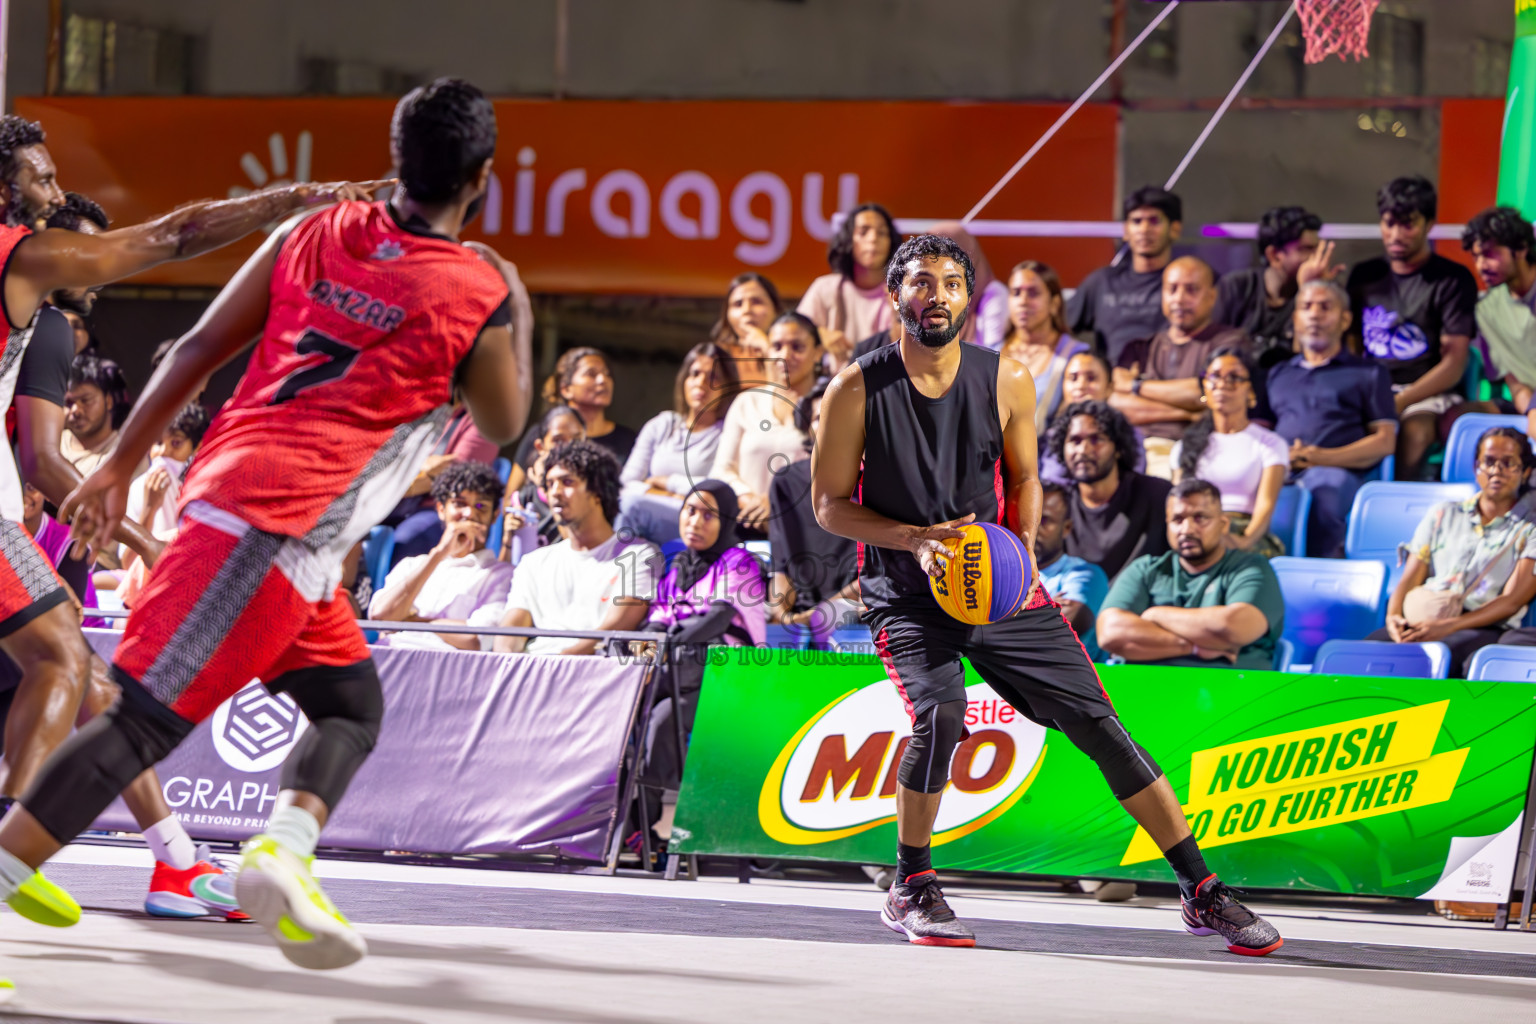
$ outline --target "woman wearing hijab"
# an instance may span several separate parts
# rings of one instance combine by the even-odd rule
[[[710,644],[762,645],[766,637],[766,587],[762,570],[755,557],[740,546],[736,535],[737,497],[730,485],[712,478],[698,482],[685,498],[679,516],[679,534],[685,546],[659,584],[646,629],[667,634],[671,646],[667,669],[677,674],[684,735],[691,729]],[[658,700],[651,722],[647,776],[669,786],[675,786],[681,777],[682,760],[675,748],[669,685],[655,687]]]

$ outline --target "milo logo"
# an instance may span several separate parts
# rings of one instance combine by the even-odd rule
[[[845,838],[894,821],[897,771],[911,735],[911,723],[888,680],[883,679],[842,696],[807,722],[781,751],[763,784],[759,804],[759,821],[769,836],[783,843],[805,845]],[[975,831],[1001,815],[1020,798],[1038,770],[1045,744],[1046,729],[1024,718],[983,683],[968,688],[967,725],[971,735],[953,753],[950,777],[934,828],[935,846]]]
[[[977,587],[982,575],[981,562],[983,550],[983,544],[979,542],[967,542],[962,547],[962,566],[965,602],[967,609],[976,610],[979,602]]]

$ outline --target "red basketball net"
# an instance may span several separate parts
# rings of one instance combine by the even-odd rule
[[[1371,18],[1381,0],[1297,0],[1297,7],[1306,41],[1305,58],[1306,63],[1319,63],[1332,53],[1359,60],[1368,56],[1367,48]]]

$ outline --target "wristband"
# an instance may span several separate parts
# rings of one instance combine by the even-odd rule
[[[1130,389],[1130,393],[1137,396],[1141,394],[1142,387],[1144,382],[1143,378],[1138,377],[1131,384]]]

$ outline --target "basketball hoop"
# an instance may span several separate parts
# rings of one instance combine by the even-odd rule
[[[1369,55],[1367,49],[1371,17],[1381,0],[1296,0],[1296,7],[1302,23],[1306,44],[1304,59],[1309,64],[1319,63],[1333,53],[1359,61]]]

